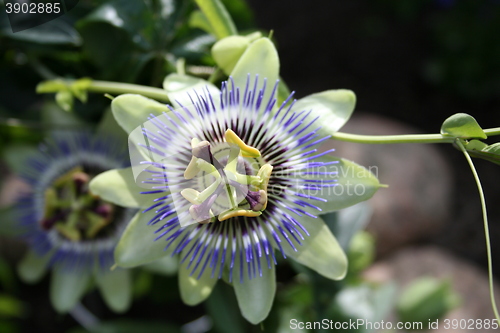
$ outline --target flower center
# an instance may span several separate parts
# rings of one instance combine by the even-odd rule
[[[224,151],[226,155],[221,158],[218,153],[213,151],[211,145],[208,141],[201,141],[194,137],[191,142],[192,152],[191,160],[184,173],[184,179],[193,179],[197,176],[206,186],[201,192],[192,188],[186,188],[181,191],[181,195],[193,205],[189,209],[190,216],[200,223],[206,223],[226,220],[232,217],[240,216],[255,217],[261,215],[266,208],[268,199],[267,190],[269,180],[273,167],[269,164],[263,164],[255,175],[248,174],[251,169],[241,165],[242,159],[254,159],[260,157],[260,150],[247,145],[229,128],[225,133],[226,142],[219,151]]]
[[[83,240],[100,238],[106,236],[108,228],[120,213],[120,209],[92,194],[88,189],[88,184],[92,177],[79,166],[70,170],[55,180],[45,192],[45,206],[44,215],[40,223],[41,228],[45,230],[56,229],[60,235],[69,240],[75,242]]]

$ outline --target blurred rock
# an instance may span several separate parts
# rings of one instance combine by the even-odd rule
[[[17,199],[22,195],[30,191],[30,185],[20,178],[11,174],[6,177],[3,181],[2,187],[0,191],[0,207],[9,206],[16,202]]]
[[[401,246],[428,238],[437,232],[444,226],[450,217],[452,184],[451,169],[434,145],[424,144],[361,144],[337,141],[329,141],[325,149],[336,148],[335,155],[351,160],[368,168],[373,172],[377,174],[381,183],[388,184],[389,188],[381,188],[369,202],[374,207],[374,213],[371,221],[368,226],[368,230],[375,235],[378,255],[384,255]],[[345,132],[369,135],[386,135],[418,133],[416,130],[400,123],[377,115],[355,115],[341,130]]]
[[[2,185],[0,189],[0,208],[8,207],[12,205],[24,194],[28,193],[30,190],[30,185],[28,184],[20,178],[11,174],[4,174]],[[23,256],[26,247],[24,243],[19,239],[2,235],[0,232],[0,257],[5,259],[9,262],[17,262]],[[10,223],[11,221],[0,220],[0,223]],[[6,215],[11,219],[12,215]],[[4,230],[1,227],[0,230]]]
[[[457,257],[443,249],[431,246],[413,247],[402,250],[382,261],[376,263],[363,273],[365,278],[371,281],[382,282],[394,279],[402,289],[409,285],[413,281],[421,277],[428,276],[440,279],[447,279],[451,281],[453,290],[459,294],[462,299],[459,307],[451,311],[443,318],[439,320],[439,329],[431,331],[437,333],[450,331],[458,333],[471,331],[466,329],[444,329],[444,319],[467,319],[493,319],[494,315],[491,306],[489,295],[488,278],[487,273],[470,263]],[[495,298],[500,300],[500,286],[495,282]],[[479,329],[474,329],[474,332],[490,332],[493,330]],[[394,323],[397,319],[393,315],[391,319]]]

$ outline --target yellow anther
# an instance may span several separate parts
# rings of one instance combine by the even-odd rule
[[[230,129],[229,129],[225,132],[225,136],[226,142],[231,143],[237,145],[240,149],[243,157],[247,157],[252,158],[260,157],[261,155],[259,150],[253,147],[247,145]]]
[[[241,216],[252,217],[256,217],[261,215],[262,213],[261,211],[257,211],[241,209],[232,209],[234,210],[229,210],[222,213],[218,215],[218,219],[219,221],[223,221],[233,217]]]
[[[199,199],[200,192],[197,191],[197,190],[190,188],[185,188],[187,189],[183,189],[180,193],[186,200],[195,205],[198,205],[202,203]]]

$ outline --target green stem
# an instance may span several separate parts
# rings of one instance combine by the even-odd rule
[[[481,203],[484,226],[484,230],[486,241],[487,254],[488,264],[488,272],[489,282],[490,298],[493,310],[496,318],[499,323],[500,321],[500,317],[497,310],[494,292],[494,284],[493,277],[492,260],[490,239],[489,232],[486,204],[484,195],[481,183],[477,172],[470,156],[467,152],[463,144],[460,139],[456,139],[456,143],[466,158],[469,165],[474,176],[478,189]]]
[[[92,80],[92,82],[87,89],[89,92],[100,93],[118,94],[133,93],[138,94],[155,99],[160,101],[169,102],[168,96],[165,90],[158,88],[145,86],[132,84],[106,81]]]
[[[405,143],[452,143],[456,140],[454,137],[444,136],[440,134],[420,134],[398,135],[362,135],[339,132],[337,132],[332,135],[332,139],[349,142],[369,144],[382,144]],[[500,128],[485,129],[484,132],[489,136],[500,135]]]

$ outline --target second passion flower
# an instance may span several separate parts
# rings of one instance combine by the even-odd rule
[[[129,308],[131,300],[131,290],[130,271],[122,269],[109,270],[114,263],[113,252],[120,236],[135,210],[114,205],[89,191],[88,185],[94,176],[106,170],[129,165],[125,146],[107,135],[93,135],[87,132],[76,133],[60,132],[49,137],[35,152],[28,156],[20,175],[30,186],[30,191],[22,196],[16,206],[17,223],[16,228],[30,246],[28,252],[18,267],[19,274],[27,282],[36,282],[41,279],[47,270],[51,270],[50,298],[55,309],[61,312],[70,311],[88,290],[92,284],[96,284],[108,306],[115,311],[122,312]]]

